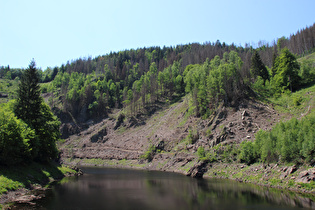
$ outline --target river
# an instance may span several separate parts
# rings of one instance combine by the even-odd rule
[[[222,210],[227,209],[237,210],[244,209],[301,209],[301,207],[311,208],[315,209],[315,203],[310,199],[299,194],[268,188],[251,185],[228,180],[206,179],[194,179],[180,174],[165,172],[123,169],[88,167],[82,168],[85,174],[79,177],[68,177],[53,185],[51,189],[47,191],[45,198],[37,202],[34,208],[39,209],[54,209],[58,210],[67,209],[71,210],[90,209],[149,209],[158,210],[173,209],[177,210],[186,209],[218,209]]]

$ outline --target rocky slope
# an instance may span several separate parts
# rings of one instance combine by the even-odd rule
[[[124,116],[118,112],[110,117],[97,123],[89,122],[87,128],[76,134],[70,135],[60,147],[62,160],[67,161],[74,159],[92,159],[115,160],[137,160],[141,161],[140,156],[146,152],[151,144],[160,150],[160,153],[156,153],[153,158],[151,168],[154,169],[155,162],[170,162],[164,167],[172,167],[175,156],[182,161],[179,162],[189,162],[197,159],[196,152],[199,146],[203,146],[206,150],[219,144],[226,145],[238,143],[246,139],[253,139],[256,132],[260,129],[269,129],[280,120],[281,116],[272,108],[264,104],[253,100],[245,101],[237,107],[229,108],[220,106],[211,117],[205,120],[200,119],[188,114],[188,103],[186,97],[181,101],[171,105],[162,105],[156,108],[156,112],[150,116],[125,117],[118,120],[118,116]],[[194,142],[189,142],[186,137],[190,132],[194,133]]]

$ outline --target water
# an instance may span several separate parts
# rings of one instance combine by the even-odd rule
[[[84,209],[154,209],[158,210],[173,209],[179,210],[184,209],[231,209],[235,210],[244,209],[301,209],[301,207],[315,208],[314,202],[308,198],[304,198],[297,194],[240,183],[227,180],[218,180],[210,179],[198,180],[175,173],[171,173],[151,171],[102,168],[82,168],[85,173],[82,177],[74,177],[66,178],[53,186],[47,193],[46,198],[39,201],[36,205],[36,209],[73,209],[77,210]]]

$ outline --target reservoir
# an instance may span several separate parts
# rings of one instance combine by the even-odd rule
[[[187,209],[216,209],[220,210],[229,209],[237,210],[254,209],[299,209],[303,208],[310,209],[315,208],[314,202],[311,198],[303,197],[303,195],[287,191],[246,184],[228,180],[212,179],[194,179],[180,174],[165,172],[138,170],[89,167],[81,169],[84,171],[84,175],[79,177],[68,177],[55,184],[48,190],[44,199],[37,201],[35,209],[71,209],[75,210],[86,209],[148,209],[159,210],[172,209],[176,210]]]

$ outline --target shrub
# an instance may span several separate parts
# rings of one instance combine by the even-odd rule
[[[199,159],[201,159],[205,157],[206,155],[204,148],[205,147],[200,146],[199,148],[198,146],[197,152]]]
[[[190,144],[194,144],[199,138],[199,136],[198,131],[194,130],[189,129],[191,130],[189,130],[188,139]]]
[[[255,162],[257,158],[257,155],[255,150],[254,143],[250,141],[243,141],[240,146],[240,152],[238,157],[240,161],[249,165],[250,164]]]
[[[35,138],[35,132],[28,127],[23,121],[18,119],[11,113],[6,113],[1,111],[0,114],[0,165],[14,165],[19,164],[26,160],[30,158],[31,149],[29,143],[30,140]]]
[[[141,154],[140,158],[150,161],[148,162],[152,161],[153,158],[156,151],[156,147],[154,145],[150,145],[147,151],[142,155]]]

